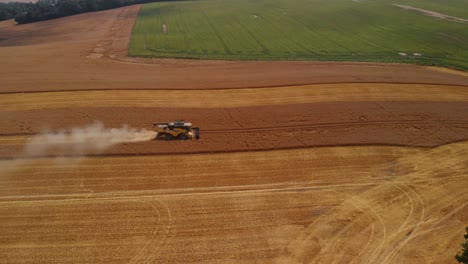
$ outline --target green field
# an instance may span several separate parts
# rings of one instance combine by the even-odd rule
[[[429,17],[418,12],[405,10],[392,5],[394,3],[422,8],[468,19],[467,0],[423,0],[376,0],[372,1],[356,0],[200,0],[197,1],[161,2],[147,4],[142,7],[133,29],[129,52],[130,56],[152,57],[197,58],[239,60],[320,60],[343,61],[398,62],[446,66],[468,70],[468,25]],[[162,24],[167,24],[167,34],[163,33]]]

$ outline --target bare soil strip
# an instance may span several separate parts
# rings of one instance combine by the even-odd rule
[[[345,145],[390,145],[432,147],[468,139],[468,102],[423,102],[419,101],[401,102],[377,102],[330,102],[289,105],[219,108],[94,108],[58,109],[19,111],[11,112],[0,117],[0,157],[9,158],[20,155],[24,146],[34,134],[39,133],[45,128],[56,130],[88,125],[99,119],[108,127],[121,127],[124,123],[132,127],[151,129],[154,122],[186,118],[201,128],[201,139],[197,141],[156,141],[119,145],[107,150],[99,155],[134,155],[225,152],[236,151],[246,151]],[[50,155],[58,154],[51,151]]]
[[[424,9],[414,7],[410,6],[394,4],[393,5],[401,8],[407,10],[416,11],[432,17],[450,21],[459,23],[463,23],[468,24],[468,20],[466,19],[461,18],[447,15],[440,13]]]

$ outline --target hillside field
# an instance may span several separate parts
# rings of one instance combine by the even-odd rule
[[[6,20],[0,23],[0,141],[0,264],[48,264],[89,263],[135,264],[146,263],[183,264],[332,264],[336,263],[375,264],[456,264],[454,256],[460,248],[468,219],[468,71],[408,64],[314,61],[251,61],[245,52],[243,61],[188,59],[152,59],[127,56],[133,25],[138,15],[151,10],[151,6],[135,5],[21,25]],[[312,40],[301,24],[291,22],[298,39],[286,38],[280,43],[267,39],[241,18],[241,11],[257,15],[256,21],[263,21],[267,14],[250,11],[263,6],[267,9],[279,4],[278,0],[251,3],[227,0],[220,10],[203,10],[234,56],[236,36],[221,32],[231,28],[229,9],[238,10],[239,19],[271,53],[291,44],[291,52],[314,42],[297,42],[301,38]],[[153,123],[181,120],[193,123],[201,132],[200,140],[155,140],[142,134],[154,136]],[[401,4],[430,9],[462,18],[464,0],[453,0],[446,10],[439,0],[412,0]],[[186,1],[159,6],[182,12],[174,19],[187,19],[182,29],[204,24],[207,20],[194,8],[191,17],[176,7],[196,7],[195,3]],[[403,11],[427,22],[459,29],[462,25],[425,16],[415,11]],[[303,15],[299,21],[313,20],[312,4],[306,8],[293,7],[283,12]],[[337,49],[354,41],[334,43],[321,36],[320,48]],[[358,7],[377,3],[341,1],[344,14]],[[257,44],[247,33],[246,42],[239,41],[239,50],[251,48],[253,54]],[[209,30],[206,35],[192,33],[191,37],[205,38],[209,49],[225,50],[209,39]],[[169,33],[166,40],[176,36],[174,22],[167,20]],[[341,16],[326,24],[344,26]],[[220,8],[221,2],[196,2]],[[327,3],[315,1],[318,9],[326,10]],[[192,40],[193,50],[206,45]],[[265,29],[279,23],[262,22]],[[226,27],[221,24],[221,15],[226,15]],[[285,14],[284,21],[295,21]],[[158,44],[158,34],[152,35]],[[424,45],[435,45],[433,40]]]
[[[257,1],[241,0],[237,1],[202,0],[200,1],[162,2],[147,4],[142,7],[133,29],[129,52],[129,56],[191,58],[242,60],[321,60],[344,61],[397,62],[445,66],[468,70],[468,24],[454,22],[428,16],[422,13],[402,9],[392,4],[409,5],[467,19],[468,12],[462,8],[462,1],[457,1],[449,8],[439,1],[434,0],[418,5],[417,1],[365,1],[337,0],[289,1],[285,0]],[[163,24],[167,24],[167,34],[163,33]]]

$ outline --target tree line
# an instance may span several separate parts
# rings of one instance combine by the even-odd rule
[[[18,2],[0,3],[0,21],[3,20],[14,19],[19,24],[29,23],[39,21],[46,20],[68,16],[83,13],[110,9],[135,4],[150,2],[157,2],[154,0],[40,0],[35,3],[22,3]]]
[[[465,242],[461,244],[462,248],[459,253],[455,256],[455,259],[460,263],[464,264],[468,264],[468,227],[466,227],[465,230],[466,230],[466,234],[464,235],[465,241]]]

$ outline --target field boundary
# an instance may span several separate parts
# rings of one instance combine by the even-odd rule
[[[146,156],[161,156],[194,155],[226,154],[235,153],[258,152],[264,152],[288,150],[293,150],[325,148],[346,147],[395,147],[419,149],[433,149],[447,145],[466,142],[468,140],[460,140],[433,146],[414,146],[403,144],[367,144],[363,143],[351,144],[343,144],[321,145],[299,146],[268,148],[257,149],[241,150],[206,150],[198,151],[176,152],[147,153],[147,152],[127,154],[128,153],[113,153],[91,154],[86,155],[87,158],[100,157],[123,157]],[[57,158],[57,155],[42,155],[38,156],[25,157],[5,156],[0,156],[0,160],[15,160],[19,159],[23,160],[33,160],[47,158]],[[78,158],[83,157],[83,155],[62,155],[61,158]]]
[[[417,150],[428,150],[455,144],[462,144],[468,141],[468,140],[456,140],[454,141],[433,146],[415,146],[403,144],[347,144],[318,145],[286,147],[240,150],[233,150],[225,151],[217,150],[195,151],[180,152],[152,153],[134,153],[130,154],[124,153],[113,153],[91,154],[86,155],[85,158],[120,157],[129,157],[142,156],[146,157],[151,156],[179,156],[200,155],[223,154],[245,153],[252,152],[265,152],[289,150],[314,149],[319,149],[343,147],[386,147],[390,148],[394,147],[409,148]],[[48,158],[57,158],[57,155],[42,155],[40,156],[26,157],[4,156],[0,156],[0,160],[4,161],[13,160],[34,160]],[[82,158],[84,155],[67,155],[60,157],[64,158]]]
[[[358,84],[366,85],[367,84],[377,84],[400,85],[414,85],[435,86],[468,87],[468,85],[439,83],[403,82],[402,83],[396,82],[383,82],[379,81],[373,82],[361,82],[357,81],[355,82],[335,82],[313,83],[309,83],[286,85],[257,86],[245,87],[238,87],[216,88],[116,88],[108,89],[104,88],[82,89],[74,89],[52,90],[39,90],[9,91],[0,91],[0,94],[17,94],[50,93],[77,92],[107,91],[175,91],[210,91],[233,90],[263,89],[280,88],[287,89],[291,87],[297,88],[303,86],[337,85]]]

